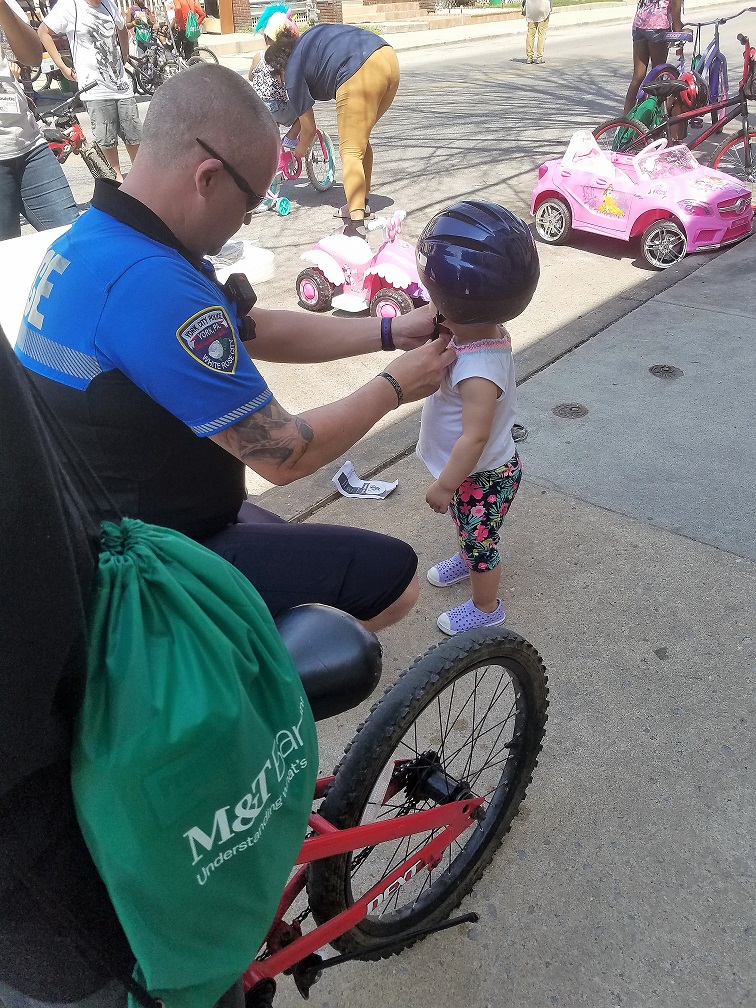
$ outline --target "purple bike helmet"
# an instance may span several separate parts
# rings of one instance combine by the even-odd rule
[[[508,321],[522,313],[532,299],[540,274],[538,254],[532,235],[526,223],[506,209],[491,202],[479,200],[466,200],[457,203],[433,217],[424,228],[417,243],[416,257],[420,279],[438,310],[451,322],[461,324],[496,324]]]

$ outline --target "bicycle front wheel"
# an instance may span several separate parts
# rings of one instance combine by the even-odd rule
[[[95,179],[102,178],[115,179],[117,174],[105,157],[99,145],[95,143],[81,148],[81,156],[90,172]]]
[[[519,808],[537,762],[547,717],[548,693],[545,670],[537,651],[518,634],[504,629],[484,628],[463,632],[431,649],[408,669],[373,708],[343,758],[319,814],[340,829],[397,818],[434,807],[461,795],[484,797],[483,815],[443,852],[441,862],[432,870],[422,869],[351,930],[333,941],[334,948],[368,959],[385,957],[414,943],[412,932],[444,920],[460,903],[486,869]],[[441,831],[436,829],[311,863],[308,874],[308,894],[314,918],[320,925],[353,904]],[[389,940],[398,944],[389,951],[370,952],[376,945]]]
[[[593,135],[602,150],[636,153],[646,146],[648,130],[642,123],[630,117],[622,117],[607,121],[593,131]]]
[[[213,50],[207,47],[198,46],[191,55],[191,56],[188,62],[191,64],[195,64],[198,62],[212,63],[217,64],[219,61]]]
[[[335,156],[332,142],[328,134],[318,129],[312,145],[305,159],[306,172],[310,183],[319,191],[325,191],[331,188],[334,182],[335,174]]]
[[[715,153],[712,159],[711,167],[731,175],[747,185],[752,186],[756,185],[756,130],[749,130],[746,136],[742,131],[732,138],[726,141]]]
[[[708,84],[709,94],[709,101],[713,104],[727,99],[728,93],[727,66],[723,58],[715,58],[710,65]],[[710,112],[712,123],[716,123],[728,114],[728,109],[721,109]],[[716,132],[722,133],[721,127]]]

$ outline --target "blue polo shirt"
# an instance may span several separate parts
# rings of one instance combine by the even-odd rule
[[[263,407],[273,396],[239,338],[240,321],[234,305],[215,280],[211,264],[193,259],[154,213],[116,188],[98,181],[92,207],[47,252],[28,299],[16,347],[17,354],[61,422],[110,493],[122,514],[178,529],[200,539],[233,522],[245,496],[243,464],[207,438]]]

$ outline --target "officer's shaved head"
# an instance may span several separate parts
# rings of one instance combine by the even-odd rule
[[[140,154],[167,171],[180,166],[190,159],[205,156],[195,139],[199,137],[241,169],[255,150],[261,147],[266,150],[279,139],[278,128],[268,110],[245,79],[228,68],[214,64],[198,64],[172,77],[157,90],[152,100],[144,123]]]

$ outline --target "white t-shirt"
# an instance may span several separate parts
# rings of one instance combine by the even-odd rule
[[[116,32],[125,26],[125,22],[116,4],[111,0],[102,0],[95,8],[86,0],[59,0],[43,21],[53,33],[67,34],[80,89],[97,80],[98,84],[83,96],[85,101],[134,97],[131,83],[125,69]]]
[[[45,142],[30,109],[22,87],[13,75],[8,62],[9,55],[0,39],[0,160],[7,160],[24,154]],[[15,0],[6,0],[8,7],[24,21],[28,22],[28,17]]]
[[[502,390],[497,400],[490,436],[474,472],[487,472],[505,465],[516,453],[511,427],[517,422],[518,411],[515,372],[511,349],[511,339],[506,329],[501,325],[499,339],[483,340],[457,347],[452,341],[450,345],[457,351],[457,359],[448,369],[438,391],[426,399],[423,406],[417,454],[425,464],[433,477],[437,479],[447,462],[454,446],[462,434],[462,401],[457,387],[463,379],[471,377],[484,377],[495,383]]]
[[[525,15],[528,22],[540,22],[549,18],[551,12],[552,6],[551,0],[525,0]]]

